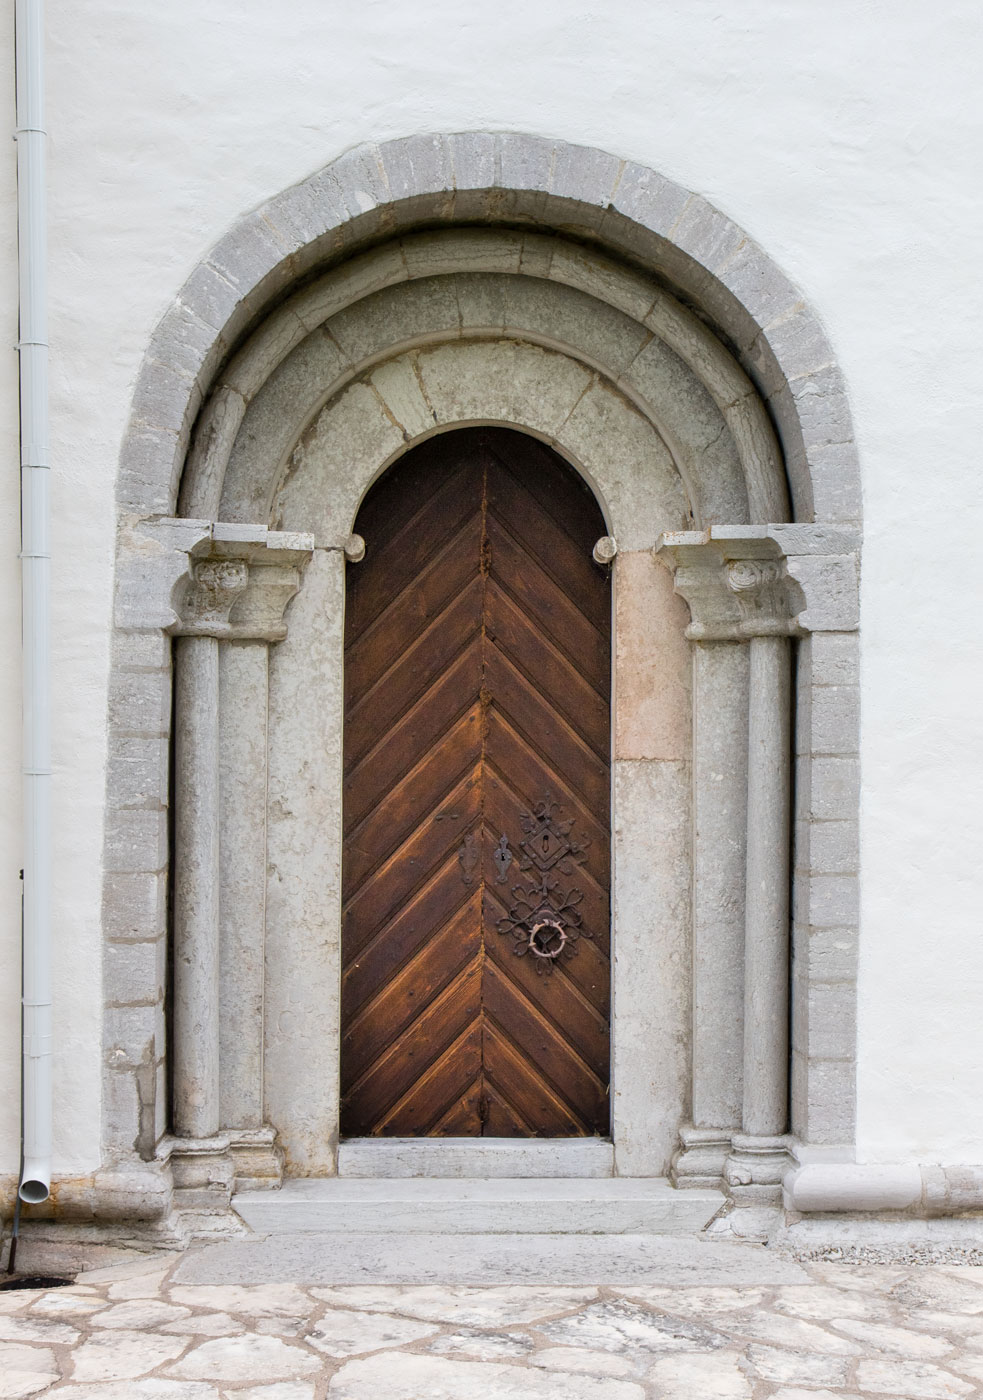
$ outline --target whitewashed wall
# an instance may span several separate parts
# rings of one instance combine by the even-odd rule
[[[823,317],[851,392],[864,471],[866,542],[863,588],[863,876],[859,1099],[861,1155],[870,1160],[983,1161],[979,1085],[983,1080],[983,940],[979,908],[983,843],[983,650],[976,641],[982,585],[976,558],[983,490],[979,459],[980,204],[977,167],[981,124],[973,67],[983,25],[975,0],[833,0],[811,8],[797,0],[646,5],[637,0],[499,0],[493,8],[443,0],[346,6],[301,0],[278,12],[264,0],[173,1],[167,6],[49,0],[49,70],[56,711],[57,1171],[85,1172],[98,1162],[100,868],[115,465],[135,375],[153,326],[196,262],[236,217],[359,141],[478,127],[516,129],[604,148],[654,167],[711,200],[761,243]],[[0,671],[0,853],[0,1083],[17,1086],[18,1016],[15,958],[19,926],[19,723],[15,355],[0,362],[0,438],[8,468],[0,485],[0,633],[8,663]],[[0,287],[8,345],[16,339],[12,144],[1,170]],[[17,1096],[0,1094],[0,1172],[16,1170]],[[13,127],[11,58],[0,75],[0,99]]]

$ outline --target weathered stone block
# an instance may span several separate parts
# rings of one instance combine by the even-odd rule
[[[805,953],[810,976],[819,981],[841,981],[850,985],[856,977],[857,964],[858,934],[856,927],[848,928],[810,930],[805,936],[807,940]]]
[[[126,735],[114,736],[107,768],[107,791],[113,805],[117,807],[157,807],[166,804],[168,784],[168,744],[166,738],[149,738]]]
[[[763,336],[788,381],[799,380],[833,363],[834,358],[823,329],[811,311],[800,302],[788,315],[764,327]],[[751,361],[757,366],[761,361],[761,347],[756,345],[749,353]]]
[[[427,134],[407,137],[386,144],[382,151],[382,162],[391,198],[395,200],[408,199],[421,194],[439,191],[448,191],[454,189],[451,151],[444,136]],[[359,168],[359,179],[364,168],[364,161]]]
[[[542,138],[515,133],[500,133],[495,137],[499,166],[499,177],[496,184],[508,190],[549,190],[555,149],[552,143]]]
[[[121,1069],[104,1073],[102,1081],[102,1112],[103,1142],[106,1154],[132,1152],[139,1137],[141,1107],[134,1070]]]
[[[179,301],[172,306],[156,330],[154,337],[155,354],[160,363],[197,381],[207,363],[216,350],[216,336],[214,328],[201,320],[192,309]]]
[[[145,366],[138,381],[133,400],[133,416],[139,423],[179,433],[200,408],[201,396],[193,377],[156,361]]]
[[[809,447],[835,443],[847,443],[852,441],[853,431],[845,384],[841,370],[834,364],[828,364],[822,368],[797,378],[790,386],[794,398],[804,443]]]
[[[257,211],[244,219],[240,219],[212,250],[207,261],[245,298],[253,288],[278,267],[289,253],[299,246],[294,239],[276,229]]]
[[[811,702],[811,714],[810,737],[812,752],[818,754],[853,754],[858,750],[859,730],[859,689],[851,686],[813,687]]]
[[[173,509],[177,480],[183,463],[187,437],[186,432],[180,433],[139,423],[130,423],[121,452],[120,472],[117,481],[117,500],[122,509],[147,515],[165,513]]]
[[[170,667],[171,659],[171,637],[156,628],[148,631],[122,631],[117,629],[113,634],[112,654],[113,666],[136,670],[161,671]]]
[[[852,1060],[855,1054],[856,1042],[856,989],[852,980],[828,983],[819,982],[812,978],[808,990],[808,1045],[799,1047],[807,1050],[811,1059],[830,1060]]]
[[[448,139],[455,190],[482,190],[490,188],[495,184],[496,137],[490,132],[468,132],[452,134]]]
[[[859,867],[859,838],[857,821],[814,821],[810,824],[805,844],[809,867],[814,874],[836,875],[856,872]]]
[[[110,872],[155,872],[163,869],[167,859],[167,811],[137,810],[110,811],[107,817],[107,830],[105,850],[106,869]]]
[[[104,1057],[109,1068],[118,1069],[149,1063],[157,1064],[158,1052],[156,1042],[159,1008],[155,1004],[148,1004],[106,1008],[104,1020]]]
[[[766,256],[752,239],[746,237],[716,276],[747,311],[758,327],[770,324],[789,314],[801,297],[797,289],[772,261]]]
[[[168,732],[171,702],[171,679],[169,670],[151,671],[116,669],[111,681],[109,699],[109,721],[118,732],[151,736],[163,735]]]
[[[853,874],[812,875],[808,880],[809,898],[809,923],[817,928],[854,924],[859,916],[859,892],[857,876]]]
[[[104,950],[103,976],[107,1003],[122,1006],[141,1004],[153,1005],[163,998],[164,985],[161,969],[162,960],[160,950],[163,938],[147,943],[106,943]]]
[[[810,640],[812,679],[814,685],[856,685],[859,681],[859,638],[855,632],[824,632],[813,635]]]
[[[806,556],[788,558],[788,574],[799,583],[805,596],[806,607],[796,617],[799,625],[813,632],[830,631],[848,631],[859,626],[859,576],[856,556],[851,555],[830,557]]]
[[[855,1132],[856,1066],[852,1059],[811,1059],[804,1063],[804,1125],[796,1130],[810,1144],[853,1142]]]
[[[551,192],[557,196],[576,200],[583,203],[605,207],[611,198],[620,174],[622,161],[607,152],[558,142],[553,167]]]
[[[658,235],[664,235],[680,216],[690,195],[688,191],[652,170],[628,161],[609,202],[615,211]]]
[[[811,790],[807,796],[805,811],[799,815],[823,819],[848,819],[855,818],[859,802],[860,768],[858,759],[851,757],[817,757],[812,765],[811,780]]]
[[[694,196],[689,199],[672,229],[671,235],[674,244],[692,257],[703,267],[712,272],[735,255],[741,246],[747,243],[747,236],[734,223],[700,196]]]
[[[813,507],[816,518],[831,521],[860,521],[862,514],[862,500],[856,446],[851,442],[804,447],[812,484]]]
[[[111,873],[106,875],[104,884],[103,929],[107,939],[150,939],[158,936],[164,932],[167,886],[166,872],[152,873]]]

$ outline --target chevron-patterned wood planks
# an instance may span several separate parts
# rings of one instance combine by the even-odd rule
[[[550,1136],[606,1134],[609,1120],[609,861],[610,587],[590,553],[605,524],[589,491],[553,452],[525,435],[502,429],[468,429],[441,436],[407,454],[369,494],[355,526],[368,542],[365,561],[349,567],[346,628],[345,832],[343,887],[342,1128],[343,1135]],[[568,852],[555,866],[522,848],[531,814],[546,801],[555,823],[542,845]],[[517,898],[532,888],[534,913],[514,930]]]

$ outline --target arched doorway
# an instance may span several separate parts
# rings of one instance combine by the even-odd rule
[[[525,433],[477,427],[443,434],[406,453],[372,489],[355,522],[368,547],[364,561],[348,566],[345,642],[345,755],[342,962],[341,1130],[343,1135],[561,1137],[607,1134],[610,1051],[610,740],[611,600],[608,571],[591,558],[605,521],[588,487],[557,454]]]

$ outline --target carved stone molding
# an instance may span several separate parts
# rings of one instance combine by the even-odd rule
[[[300,588],[302,572],[313,552],[311,542],[305,536],[244,526],[214,525],[211,537],[194,546],[189,554],[187,570],[174,592],[178,622],[169,629],[176,636],[207,636],[227,640],[281,641],[288,632],[283,618],[288,603]]]
[[[692,618],[685,635],[692,641],[742,641],[753,637],[802,635],[804,630],[797,618],[807,604],[801,587],[788,571],[786,555],[779,540],[752,527],[713,527],[705,531],[663,533],[653,552],[673,573],[675,590],[687,602]]]

